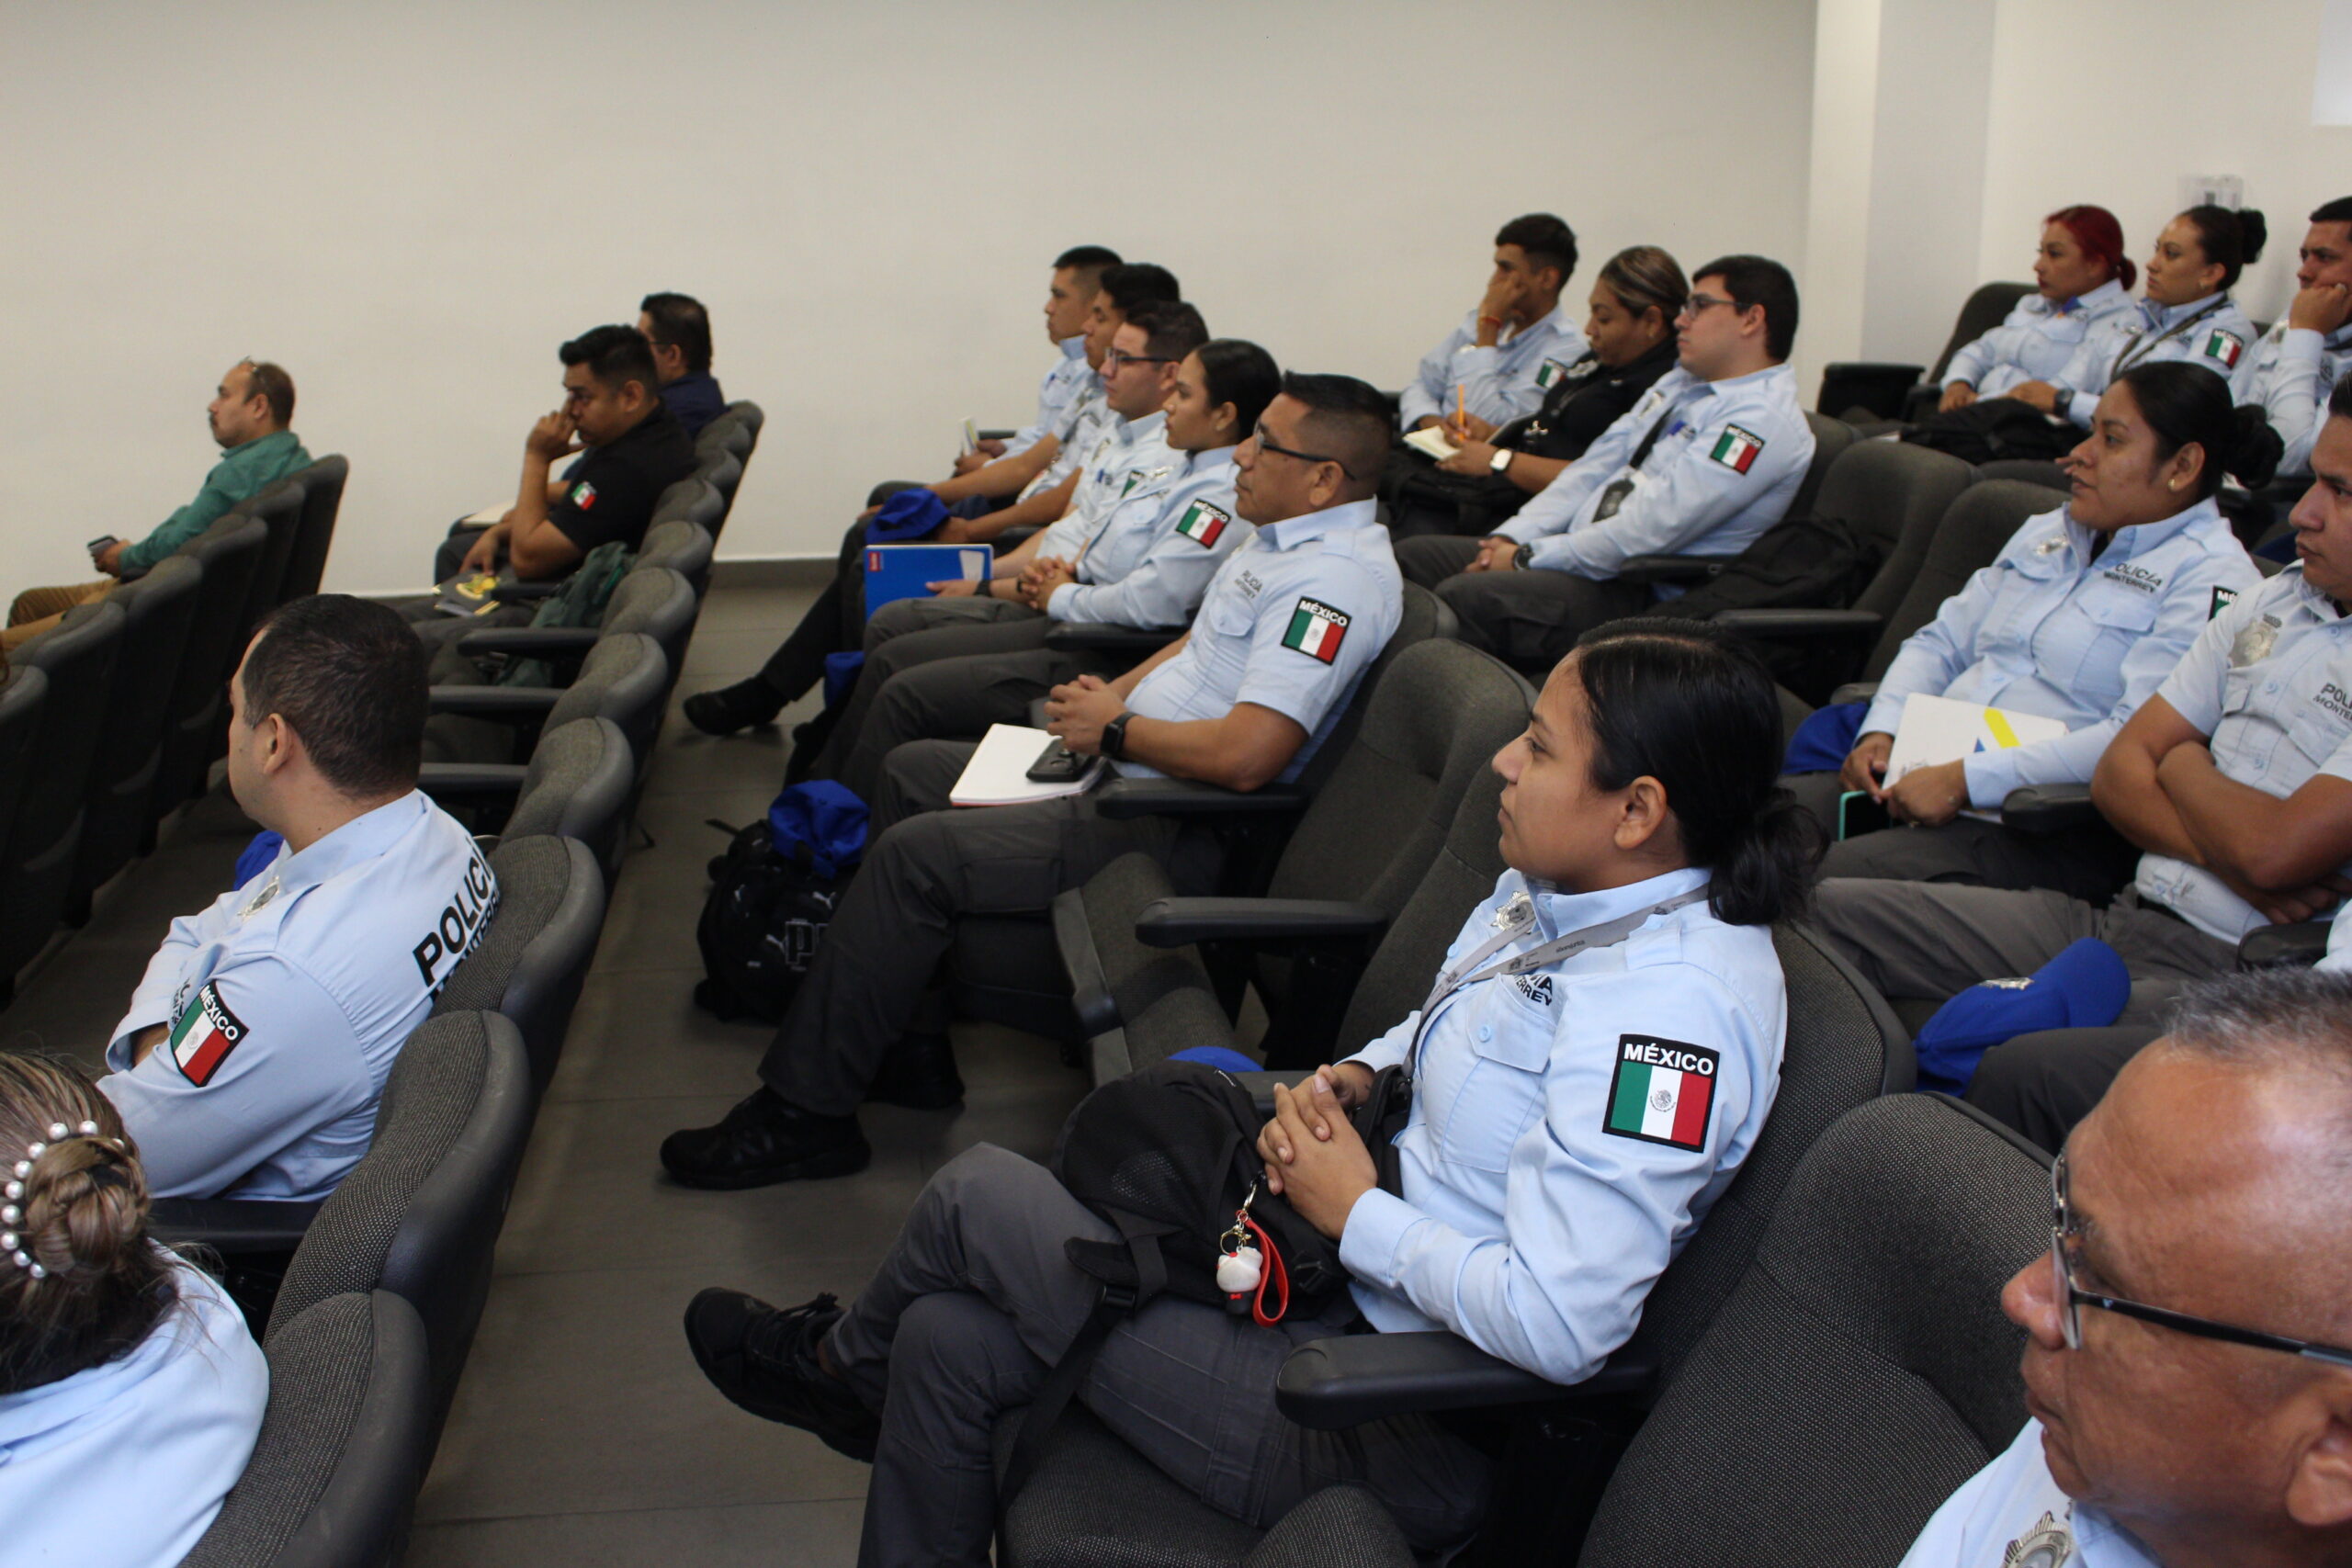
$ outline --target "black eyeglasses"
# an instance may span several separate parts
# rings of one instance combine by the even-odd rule
[[[1113,348],[1106,351],[1104,356],[1104,369],[1114,370],[1123,365],[1149,364],[1165,364],[1177,362],[1173,356],[1158,356],[1130,354]]]
[[[1340,468],[1343,474],[1351,479],[1356,477],[1348,466],[1334,457],[1310,453],[1284,446],[1273,441],[1265,432],[1261,423],[1253,428],[1252,437],[1257,443],[1261,451],[1270,452],[1307,462],[1333,464]]]
[[[2076,1233],[2068,1206],[2065,1157],[2062,1153],[2052,1168],[2052,1222],[2051,1252],[2066,1346],[2073,1350],[2081,1348],[2080,1307],[2085,1304],[2200,1337],[2297,1355],[2337,1366],[2352,1368],[2352,1350],[2211,1320],[2084,1289],[2074,1280],[2070,1248]]]
[[[1694,319],[1715,307],[1736,304],[1733,300],[1694,292],[1688,297],[1685,304],[1678,313],[1678,319]]]

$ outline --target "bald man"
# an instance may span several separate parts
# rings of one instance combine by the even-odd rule
[[[2208,982],[2183,994],[2167,1034],[2132,1059],[2069,1140],[2052,1179],[2064,1279],[2047,1252],[2007,1282],[2002,1306],[2030,1335],[2022,1366],[2030,1419],[2014,1444],[1943,1505],[1904,1561],[1903,1568],[2135,1568],[2352,1562],[2352,1191],[2344,1179],[2352,1139],[2352,976],[2276,970]]]

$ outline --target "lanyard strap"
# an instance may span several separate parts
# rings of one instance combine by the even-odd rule
[[[2185,333],[2203,320],[2218,311],[2230,299],[2224,294],[2203,310],[2179,322],[2158,336],[2148,340],[2145,329],[2134,336],[2119,355],[2110,372],[2110,381],[2151,354],[2164,343]]]
[[[1406,1077],[1412,1078],[1419,1047],[1439,1007],[1457,990],[1490,978],[1521,974],[1545,967],[1584,951],[1608,948],[1623,941],[1651,919],[1700,901],[1709,897],[1709,887],[1704,885],[1621,918],[1561,935],[1517,955],[1480,969],[1485,961],[1527,933],[1536,919],[1533,902],[1523,891],[1497,915],[1503,923],[1499,931],[1452,969],[1442,973],[1422,1009],[1405,1064]]]

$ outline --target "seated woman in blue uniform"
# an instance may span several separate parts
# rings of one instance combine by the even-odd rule
[[[1903,646],[1869,703],[1815,716],[1821,731],[1855,724],[1838,770],[1799,773],[1786,782],[1833,832],[1849,792],[1888,820],[1933,832],[1849,831],[1825,859],[1822,874],[2048,888],[2102,903],[2130,878],[2138,851],[2113,834],[2023,835],[1967,812],[1997,813],[2009,791],[2026,784],[2087,784],[2106,745],[2171,672],[2215,611],[2260,578],[2213,501],[2258,412],[2233,410],[2224,380],[2184,363],[2136,365],[2102,394],[2092,431],[2065,458],[2072,484],[2066,503],[2030,521]],[[1887,773],[1908,700],[1923,694],[2064,721],[2063,736]]]
[[[0,1562],[14,1563],[165,1564],[181,1562],[209,1526],[253,1450],[267,1399],[268,1370],[241,1315],[214,1280],[149,1239],[147,1179],[113,1105],[75,1068],[27,1055],[0,1054]]]
[[[2130,294],[2137,280],[2137,266],[2123,254],[2124,242],[2118,220],[2104,208],[2081,204],[2052,212],[2045,220],[2033,267],[2036,291],[2022,298],[2002,323],[1958,350],[1947,367],[1938,412],[1949,412],[1985,399],[1997,398],[2027,381],[2048,378],[2061,372],[2093,328],[2134,309]]]
[[[1564,1383],[1587,1377],[1635,1330],[1646,1293],[1742,1164],[1774,1103],[1785,1032],[1786,988],[1768,927],[1801,901],[1817,830],[1774,785],[1779,717],[1771,682],[1754,656],[1692,623],[1641,620],[1600,628],[1553,672],[1525,734],[1498,754],[1500,853],[1510,868],[1464,924],[1427,1004],[1359,1054],[1286,1092],[1259,1140],[1268,1184],[1337,1247],[1351,1283],[1318,1318],[1274,1323],[1163,1294],[1117,1323],[1077,1394],[1119,1437],[1220,1511],[1262,1528],[1324,1484],[1351,1480],[1377,1494],[1418,1547],[1433,1548],[1466,1536],[1483,1510],[1487,1461],[1460,1437],[1427,1416],[1398,1417],[1329,1435],[1295,1427],[1274,1408],[1275,1373],[1295,1343],[1340,1333],[1442,1327],[1522,1368]],[[1065,1257],[1069,1238],[1115,1239],[1117,1232],[1037,1165],[985,1144],[954,1159],[930,1181],[876,1276],[844,1313],[830,1294],[782,1312],[732,1291],[705,1291],[686,1311],[687,1338],[706,1373],[735,1403],[873,1462],[862,1562],[985,1564],[997,1492],[989,1441],[1001,1412],[1027,1403],[1094,1307],[1097,1284]],[[1416,1082],[1395,1191],[1376,1185],[1374,1156],[1344,1115],[1379,1066],[1406,1063]]]

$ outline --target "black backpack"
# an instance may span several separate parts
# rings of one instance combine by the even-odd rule
[[[724,1021],[752,1018],[767,1023],[779,1023],[827,931],[848,874],[825,878],[814,870],[805,843],[791,859],[775,852],[770,822],[763,818],[736,831],[715,820],[711,825],[734,833],[727,850],[710,862],[711,888],[697,923],[696,938],[707,976],[694,990],[695,1002]]]

